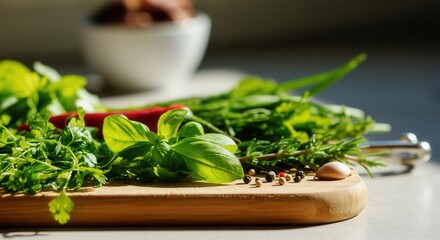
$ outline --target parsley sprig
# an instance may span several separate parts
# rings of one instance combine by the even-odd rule
[[[0,158],[1,173],[0,178],[0,183],[5,190],[12,193],[23,192],[27,194],[34,194],[43,190],[51,190],[60,192],[59,196],[49,203],[50,210],[57,221],[63,224],[69,220],[69,214],[73,209],[73,203],[65,193],[70,190],[77,190],[86,185],[100,186],[106,183],[107,179],[98,163],[101,159],[109,156],[109,151],[104,144],[94,139],[91,131],[84,126],[83,116],[85,112],[80,112],[80,118],[71,120],[64,130],[55,129],[48,121],[48,115],[36,114],[28,121],[30,132],[17,132],[13,129],[9,129],[3,126],[0,142],[1,149]]]

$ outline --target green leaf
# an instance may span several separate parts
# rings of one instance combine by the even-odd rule
[[[232,99],[244,97],[252,95],[261,95],[272,94],[277,90],[278,86],[275,81],[250,76],[252,77],[246,77],[240,80],[240,81],[236,87],[235,87],[231,93],[230,98]]]
[[[84,171],[85,171],[93,176],[93,178],[97,180],[98,181],[100,185],[104,185],[107,181],[107,177],[104,175],[103,171],[97,168],[91,167],[81,167],[81,170]]]
[[[82,154],[82,158],[81,159],[83,162],[87,167],[91,167],[91,168],[96,166],[97,164],[97,160],[96,156],[92,153],[87,152]]]
[[[243,178],[243,170],[240,162],[235,155],[218,145],[196,137],[194,138],[187,138],[179,142],[173,146],[174,151],[183,157],[188,168],[191,170],[195,177],[211,183],[227,183]]]
[[[165,142],[161,142],[153,145],[152,152],[152,154],[153,160],[159,164],[163,164],[167,163],[168,159],[167,159],[170,153],[170,146]]]
[[[33,66],[34,70],[38,73],[43,76],[45,76],[50,80],[56,82],[60,80],[61,78],[61,77],[58,72],[54,69],[50,67],[39,62],[35,62]]]
[[[11,60],[4,60],[0,62],[0,101],[2,96],[7,96],[12,95],[19,98],[25,97],[29,97],[35,94],[39,86],[40,79],[38,75],[30,71],[26,66],[19,62]]]
[[[60,76],[55,70],[38,62],[34,64],[35,71],[31,71],[26,66],[19,62],[11,60],[0,61],[0,112],[1,122],[8,125],[19,125],[27,120],[25,118],[37,113],[47,111],[54,115],[63,113],[67,111],[76,111],[78,107],[82,107],[88,112],[104,110],[97,97],[86,91],[85,87],[87,82],[84,77],[75,75]]]
[[[83,128],[85,127],[85,123],[84,119],[85,115],[85,111],[83,109],[79,109],[78,112],[78,117],[75,117],[71,118],[68,124],[68,127],[75,128]]]
[[[161,115],[158,122],[158,135],[162,136],[167,140],[176,137],[178,130],[188,111],[184,109],[174,109],[169,111],[168,111]]]
[[[366,60],[366,54],[362,53],[340,67],[320,74],[305,77],[300,79],[292,80],[282,84],[280,84],[279,89],[285,91],[292,91],[311,86],[317,85],[309,90],[310,96],[314,96],[315,95],[336,82],[347,74],[354,70],[359,64]]]
[[[236,111],[240,111],[251,108],[261,108],[274,106],[279,104],[281,100],[279,96],[275,95],[253,95],[251,96],[243,97],[234,101],[231,105],[231,109],[235,110]]]
[[[152,168],[152,173],[153,173],[155,177],[153,178],[160,180],[173,180],[185,177],[189,174],[188,173],[182,170],[172,171],[168,169],[164,168],[160,166],[156,166]]]
[[[49,209],[53,216],[55,220],[61,224],[66,224],[70,219],[70,214],[73,210],[74,208],[74,204],[72,200],[66,195],[65,191],[61,191],[59,196],[49,202]]]
[[[204,134],[204,130],[203,126],[199,123],[194,121],[192,121],[183,125],[179,132],[178,131],[179,138],[185,138],[199,136]]]
[[[231,153],[233,153],[233,154],[237,152],[238,148],[235,142],[229,137],[222,134],[210,133],[208,134],[202,135],[194,137],[193,138],[193,139],[197,139],[201,141],[205,141],[219,146],[227,150]]]
[[[77,107],[76,102],[79,98],[78,91],[86,86],[87,82],[85,78],[80,76],[74,75],[66,75],[61,78],[60,81],[52,84],[53,91],[55,91],[57,98],[60,102],[66,111],[76,111]]]
[[[128,118],[123,115],[118,114],[109,116],[104,119],[103,130],[103,134],[105,142],[109,148],[112,152],[116,153],[136,143],[141,142],[148,142],[149,136],[149,130],[147,126],[139,122],[129,120]]]
[[[19,120],[19,124],[25,121],[28,116],[36,113],[39,98],[38,94],[38,90],[41,80],[38,74],[32,72],[24,65],[19,62],[11,60],[0,61],[0,110],[1,122],[8,125],[13,125]]]
[[[90,112],[105,111],[106,109],[100,102],[99,97],[90,93],[86,90],[86,89],[82,88],[77,90],[77,98],[75,101],[76,108],[83,108],[87,111],[85,112]]]
[[[152,143],[148,142],[137,142],[132,145],[118,152],[117,157],[120,157],[126,160],[130,161],[138,157],[142,157],[146,155],[151,149],[152,145],[153,147]]]

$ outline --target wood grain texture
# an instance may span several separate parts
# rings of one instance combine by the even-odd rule
[[[239,181],[226,185],[213,185],[200,182],[162,183],[132,186],[113,184],[95,189],[91,188],[78,192],[72,192],[68,194],[76,205],[67,226],[141,226],[164,225],[296,225],[329,223],[352,218],[363,210],[367,201],[367,189],[359,175],[355,173],[344,180],[332,181],[325,181],[313,180],[313,176],[308,176],[299,183],[289,182],[282,186],[276,182],[264,183],[262,187],[256,188],[254,184],[245,184]],[[32,196],[4,194],[0,195],[0,226],[24,226],[59,226],[53,219],[48,209],[48,204],[57,193],[48,192]]]

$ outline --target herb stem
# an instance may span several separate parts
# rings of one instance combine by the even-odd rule
[[[0,128],[1,128],[0,130],[5,130],[3,131],[6,132],[8,135],[10,137],[14,140],[16,140],[16,137],[11,133],[7,127],[1,124],[0,123]]]
[[[255,159],[263,161],[266,160],[282,159],[290,157],[300,156],[301,155],[306,154],[311,151],[308,149],[306,150],[300,150],[289,153],[288,154],[284,153],[271,153],[258,156],[254,158],[253,156],[247,156],[239,157],[239,159],[241,162],[245,162],[249,160]]]
[[[53,170],[62,170],[61,168],[54,166],[46,162],[33,158],[29,158],[31,162],[32,161],[33,161],[46,166],[50,169]]]
[[[359,162],[359,158],[355,156],[349,155],[344,155],[344,157],[345,159],[357,162]]]
[[[227,136],[234,140],[235,142],[240,143],[241,141],[241,140],[222,130],[215,126],[211,123],[199,117],[192,115],[186,118],[191,121],[195,121],[201,124],[201,125],[207,129],[213,131],[211,132],[222,134]]]

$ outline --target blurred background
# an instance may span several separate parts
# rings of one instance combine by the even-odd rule
[[[274,79],[280,82],[295,78],[328,70],[342,64],[363,51],[368,55],[368,60],[354,72],[318,96],[325,101],[361,108],[379,122],[388,122],[394,127],[390,134],[370,137],[374,139],[398,139],[403,132],[413,132],[422,140],[429,141],[433,148],[434,160],[439,162],[440,136],[440,38],[438,33],[440,29],[440,0],[371,0],[367,1],[349,0],[276,0],[272,1],[256,0],[196,0],[193,5],[197,10],[205,12],[212,18],[212,29],[208,49],[199,68],[200,72],[216,69],[226,69]],[[37,60],[54,67],[62,73],[71,73],[88,75],[94,72],[85,65],[81,51],[80,34],[81,19],[109,1],[103,0],[77,0],[73,1],[45,0],[0,0],[0,59],[15,59],[30,64]],[[91,88],[99,94],[103,94],[99,88]]]
[[[337,0],[333,1],[317,0],[277,0],[273,1],[255,0],[221,0],[194,0],[194,7],[209,14],[213,22],[213,27],[208,55],[220,49],[247,48],[288,47],[293,50],[313,45],[318,46],[333,44],[349,47],[368,47],[372,48],[383,47],[394,49],[405,49],[409,47],[430,51],[428,44],[438,45],[439,16],[440,2],[433,0],[372,0],[368,1],[352,0]],[[0,53],[5,57],[23,58],[65,58],[66,56],[73,61],[81,61],[79,34],[80,19],[93,12],[110,0],[66,0],[62,1],[52,0],[1,0],[0,5],[0,27],[2,34],[0,41]]]

